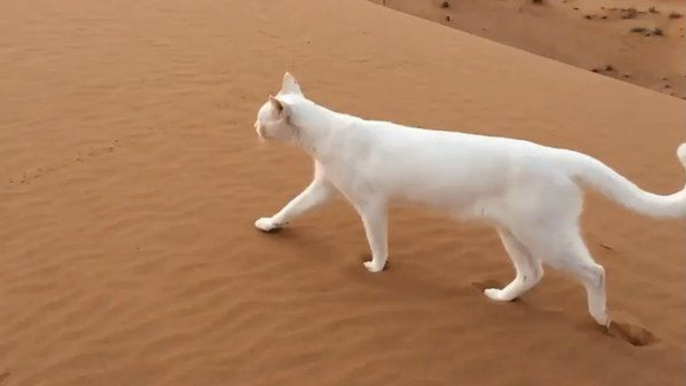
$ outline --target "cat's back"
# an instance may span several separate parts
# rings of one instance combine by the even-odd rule
[[[517,139],[489,136],[435,129],[421,128],[406,126],[391,122],[379,121],[361,121],[359,129],[361,136],[372,142],[381,149],[389,151],[394,150],[416,154],[427,152],[433,154],[463,152],[471,150],[483,152],[493,150],[507,151],[528,150],[539,146],[533,143]]]
[[[526,169],[537,175],[550,169],[555,169],[561,156],[560,150],[520,139],[409,127],[388,122],[369,121],[362,129],[366,149],[370,159],[379,164],[393,164],[393,169],[408,173],[424,173],[428,170],[434,170],[440,173],[447,170],[471,170],[478,174],[490,174],[498,170],[508,170],[514,168],[521,170]]]

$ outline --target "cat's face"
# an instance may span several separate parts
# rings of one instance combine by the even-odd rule
[[[284,105],[271,95],[267,102],[262,105],[258,112],[254,126],[258,136],[262,139],[288,140],[292,137],[294,130],[288,122],[288,116]]]
[[[281,90],[276,97],[270,95],[267,101],[262,105],[258,111],[254,127],[260,139],[272,139],[284,141],[292,140],[297,134],[297,129],[289,123],[290,112],[290,108],[284,100],[286,95],[294,95],[303,96],[302,92],[295,78],[287,72],[284,76]]]
[[[275,120],[275,113],[269,102],[264,103],[258,111],[256,120],[254,124],[254,127],[258,135],[261,139],[265,139],[269,136],[266,133],[266,127],[272,124]]]

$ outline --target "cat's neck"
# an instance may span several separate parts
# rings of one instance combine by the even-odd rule
[[[343,119],[342,115],[308,100],[298,104],[294,111],[292,124],[298,128],[298,134],[295,143],[312,156],[318,158],[328,151],[331,144],[331,137],[334,132],[340,128]]]

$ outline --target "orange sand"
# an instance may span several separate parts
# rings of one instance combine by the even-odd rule
[[[575,385],[681,385],[684,379],[686,239],[682,222],[642,219],[591,193],[584,222],[589,247],[608,272],[609,305],[618,316],[649,329],[660,341],[640,348],[597,330],[587,313],[583,288],[550,270],[542,283],[520,301],[502,305],[486,300],[473,283],[511,280],[512,268],[493,230],[472,224],[459,224],[410,208],[392,214],[390,268],[380,275],[369,274],[360,266],[368,251],[361,223],[343,201],[304,218],[277,235],[264,235],[253,228],[253,220],[276,210],[308,183],[312,165],[298,149],[279,146],[258,147],[252,125],[257,107],[277,88],[284,70],[293,71],[311,98],[339,111],[414,125],[511,136],[584,151],[598,157],[650,191],[669,193],[683,186],[684,174],[673,153],[684,137],[684,101],[565,65],[362,1],[324,0],[243,1],[119,0],[115,2],[26,0],[5,2],[0,27],[0,335],[0,386],[74,385],[124,386],[215,385]]]
[[[380,4],[480,36],[588,70],[596,70],[599,74],[652,89],[679,98],[686,99],[686,3],[682,0],[543,0],[542,4],[533,4],[531,0],[448,0],[449,8],[441,8],[443,0],[370,0]],[[630,32],[634,28],[645,28],[643,33]],[[662,36],[653,33],[656,28],[662,29]]]

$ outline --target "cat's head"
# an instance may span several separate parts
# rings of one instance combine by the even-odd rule
[[[255,129],[260,139],[288,141],[293,139],[297,134],[297,128],[292,125],[290,121],[290,117],[292,112],[291,105],[294,98],[299,98],[304,97],[297,80],[294,76],[287,72],[283,76],[282,88],[276,96],[269,95],[268,100],[262,105],[257,114],[257,118],[254,124]]]

